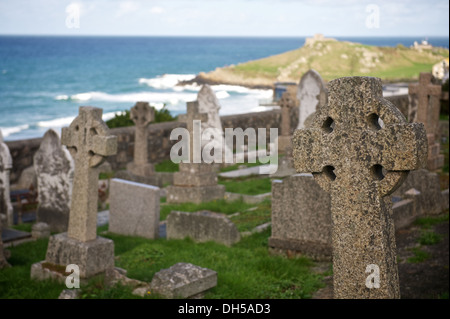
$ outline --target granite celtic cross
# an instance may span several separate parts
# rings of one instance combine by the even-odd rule
[[[409,171],[423,167],[427,156],[427,141],[423,123],[407,123],[405,118],[395,106],[382,97],[381,79],[368,77],[349,77],[334,80],[329,83],[329,98],[328,103],[319,107],[311,128],[296,130],[293,139],[293,149],[294,164],[297,172],[312,173],[321,187],[331,194],[334,294],[335,298],[400,298],[398,273],[396,258],[395,233],[392,215],[392,204],[390,194],[403,182]],[[367,280],[372,269],[377,269],[378,285],[368,285]]]
[[[134,107],[131,108],[130,113],[130,119],[134,122],[136,127],[135,132],[134,162],[137,165],[144,165],[148,163],[148,131],[147,126],[154,120],[155,116],[155,110],[150,106],[148,102],[137,102]]]
[[[187,127],[190,137],[190,144],[189,156],[191,163],[201,163],[201,145],[194,136],[201,136],[201,121],[208,121],[208,113],[200,113],[198,101],[193,101],[191,102],[187,102],[187,113],[185,114],[179,115],[179,120],[186,123]]]
[[[68,237],[84,242],[96,239],[97,219],[98,183],[98,170],[96,169],[105,159],[105,157],[115,154],[117,150],[117,136],[108,135],[109,130],[102,118],[102,108],[88,107],[79,107],[79,114],[72,122],[68,128],[66,127],[62,129],[61,143],[66,145],[75,161],[75,165],[72,195],[68,229]]]
[[[439,85],[432,84],[432,73],[420,73],[418,84],[410,84],[408,90],[410,95],[417,95],[417,103],[416,107],[417,109],[412,112],[410,121],[419,122],[424,123],[427,134],[431,134],[436,135],[439,127],[440,99],[442,87]]]

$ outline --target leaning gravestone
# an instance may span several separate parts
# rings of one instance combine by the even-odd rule
[[[440,154],[440,145],[439,141],[440,131],[439,117],[440,113],[440,108],[441,86],[432,84],[432,73],[420,73],[418,84],[409,84],[409,106],[408,115],[410,121],[415,122],[423,123],[427,133],[428,145],[428,157],[427,168],[431,170],[435,170],[444,166],[444,155]]]
[[[218,180],[215,167],[212,163],[193,163],[195,143],[194,138],[194,134],[195,120],[207,121],[207,114],[200,112],[198,102],[187,102],[187,114],[179,116],[181,121],[186,122],[190,137],[190,163],[185,163],[181,162],[179,165],[179,172],[174,173],[173,180],[173,185],[167,187],[167,203],[182,203],[187,202],[200,203],[210,201],[217,199],[223,199],[225,194],[225,186],[216,184]]]
[[[38,206],[36,214],[37,222],[42,222],[48,224],[51,232],[63,232],[67,231],[70,210],[70,206],[74,168],[74,162],[67,148],[61,144],[58,134],[53,130],[49,129],[45,134],[39,148],[34,155],[34,167],[37,178]]]
[[[195,242],[202,242],[213,241],[230,246],[240,240],[240,234],[235,224],[224,214],[216,213],[208,211],[201,211],[193,213],[186,212],[172,211],[168,216],[166,220],[166,225],[167,239],[183,239],[186,237],[192,238]]]
[[[2,191],[1,193],[2,195],[0,199],[0,222],[3,218],[4,227],[13,225],[13,209],[10,198],[10,172],[12,168],[12,158],[8,146],[4,143],[2,134],[0,129],[0,188]]]
[[[167,269],[163,269],[155,274],[151,282],[150,287],[151,291],[160,295],[166,298],[193,298],[197,299],[202,297],[205,292],[217,285],[217,272],[188,263],[178,263]]]
[[[160,189],[154,186],[127,181],[119,179],[111,179],[109,198],[110,198],[109,231],[114,233],[131,236],[140,236],[145,238],[154,239],[158,238],[159,234],[160,200]]]
[[[318,72],[312,69],[304,74],[301,79],[298,86],[297,94],[297,98],[299,101],[299,120],[298,124],[297,129],[301,129],[305,128],[305,123],[306,119],[314,113],[321,105],[325,105],[327,102],[327,92],[326,85]]]
[[[281,180],[274,180],[272,183],[272,210],[271,225],[272,233],[268,243],[271,250],[276,253],[305,255],[316,260],[331,260],[331,242],[330,229],[331,225],[330,202],[330,197],[328,193],[322,190],[311,174],[296,174]]]
[[[425,130],[422,123],[407,123],[404,117],[393,104],[382,98],[382,84],[380,79],[368,77],[350,77],[333,80],[329,84],[329,99],[327,104],[319,108],[311,128],[296,131],[293,138],[294,152],[294,164],[297,172],[311,172],[321,187],[331,195],[334,298],[400,298],[398,271],[396,260],[395,230],[392,215],[392,206],[390,194],[403,182],[409,171],[421,168],[426,161],[427,143]]]
[[[79,114],[68,127],[63,128],[61,142],[66,145],[75,161],[75,168],[69,221],[67,233],[58,234],[50,237],[45,261],[50,264],[65,266],[72,264],[78,265],[80,272],[80,278],[88,278],[114,267],[114,244],[112,240],[97,236],[97,211],[98,189],[98,166],[104,161],[106,156],[114,155],[117,150],[117,138],[109,134],[108,128],[102,119],[102,109],[93,107],[79,107]],[[36,276],[34,272],[37,264],[33,264],[32,269],[32,277]]]
[[[154,168],[152,164],[148,162],[148,126],[155,118],[155,109],[150,106],[148,102],[137,102],[134,107],[130,111],[130,117],[135,124],[135,131],[134,154],[134,161],[128,165],[127,170],[136,175],[139,176],[149,177],[154,175]]]

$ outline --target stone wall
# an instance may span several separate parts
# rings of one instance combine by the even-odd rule
[[[244,130],[247,128],[266,128],[267,137],[270,133],[269,128],[276,128],[280,129],[281,119],[281,109],[276,109],[268,111],[225,116],[221,116],[222,128],[241,128]],[[185,123],[175,122],[165,122],[161,123],[150,124],[148,129],[150,130],[148,142],[149,160],[152,163],[158,163],[170,158],[170,149],[176,142],[169,139],[171,131],[177,127],[186,127]],[[11,141],[5,142],[9,147],[13,160],[13,168],[11,172],[11,184],[16,183],[24,169],[33,165],[33,158],[34,154],[39,148],[42,138],[36,138],[27,140]],[[108,157],[107,160],[111,165],[112,169],[116,170],[125,168],[127,163],[133,161],[134,145],[134,127],[125,127],[119,128],[111,129],[111,134],[118,136],[118,151],[116,155]],[[388,97],[402,112],[407,112],[408,99],[408,95]],[[291,109],[291,130],[294,131],[298,123],[298,108]]]

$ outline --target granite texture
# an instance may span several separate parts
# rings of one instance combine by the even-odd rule
[[[290,250],[317,260],[331,260],[331,204],[330,195],[321,189],[311,174],[296,174],[281,180],[274,180],[272,184],[272,233],[269,239],[269,247],[286,251]]]
[[[110,186],[110,206],[109,231],[114,233],[131,236],[138,236],[151,239],[156,239],[159,235],[160,203],[160,188],[144,184],[141,184],[119,179],[112,179]]]
[[[114,242],[109,239],[98,237],[94,240],[84,242],[68,237],[67,233],[61,233],[50,237],[45,261],[52,264],[66,266],[70,264],[75,264],[79,266],[80,272],[80,278],[89,278],[93,276],[104,272],[108,269],[114,267]]]
[[[328,103],[318,109],[311,128],[296,131],[293,140],[294,165],[298,173],[312,173],[315,179],[324,190],[330,193],[331,198],[334,288],[334,298],[400,298],[395,240],[395,230],[392,212],[391,194],[405,179],[409,171],[421,168],[425,165],[427,154],[427,141],[424,126],[420,123],[407,123],[405,118],[394,105],[382,97],[382,84],[380,79],[368,77],[348,77],[334,80],[329,83]],[[372,265],[379,266],[380,288],[368,288],[366,284],[367,274],[366,269]]]
[[[109,130],[102,118],[102,109],[93,107],[80,107],[78,117],[74,119],[70,126],[62,129],[61,143],[66,145],[75,161],[75,168],[68,231],[68,236],[83,242],[90,241],[96,239],[97,224],[96,221],[98,194],[98,177],[99,173],[97,167],[104,161],[106,156],[115,154],[117,150],[117,140],[116,136],[109,135]]]

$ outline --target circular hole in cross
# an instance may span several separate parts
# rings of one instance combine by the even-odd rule
[[[374,179],[379,181],[383,180],[387,172],[383,166],[378,164],[374,165],[373,165],[371,169],[371,173]]]
[[[384,126],[384,122],[382,120],[376,113],[373,113],[368,116],[368,123],[370,128],[374,130],[380,130]]]
[[[323,169],[323,173],[332,181],[334,181],[336,178],[336,174],[334,172],[335,168],[332,166],[325,166]]]
[[[327,133],[332,133],[335,127],[335,123],[333,119],[331,117],[327,117],[322,126],[322,130]]]

